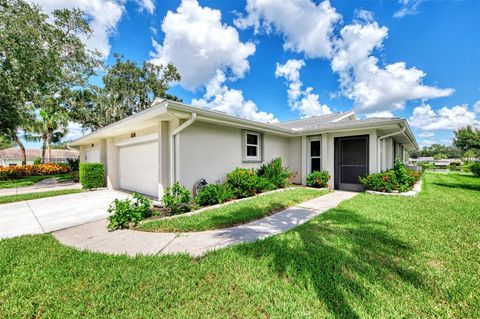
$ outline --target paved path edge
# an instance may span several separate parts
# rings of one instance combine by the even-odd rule
[[[201,256],[210,251],[229,246],[254,241],[285,232],[301,224],[330,209],[335,207],[343,201],[353,197],[359,193],[340,191],[336,191],[302,203],[264,218],[241,225],[229,228],[199,232],[179,233],[164,233],[144,232],[132,230],[124,230],[108,231],[106,226],[109,221],[105,219],[52,232],[54,236],[60,243],[77,249],[116,255],[126,254],[130,256],[143,255],[174,254],[185,253],[195,256]]]

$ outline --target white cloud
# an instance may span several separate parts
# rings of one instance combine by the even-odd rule
[[[435,134],[432,132],[424,132],[420,133],[417,135],[423,138],[430,138],[435,137]]]
[[[393,113],[389,111],[378,111],[380,112],[368,113],[367,112],[366,117],[369,118],[390,118],[394,117]]]
[[[90,133],[90,129],[83,129],[81,125],[82,124],[71,122],[68,123],[68,129],[67,127],[68,132],[66,136],[62,139],[66,141],[73,140],[74,140],[79,138],[86,134]]]
[[[142,10],[146,10],[148,13],[153,14],[155,9],[155,5],[154,0],[136,0],[136,1]]]
[[[238,31],[234,28],[221,22],[221,11],[205,7],[201,7],[196,0],[183,0],[175,12],[169,11],[163,20],[161,28],[165,35],[162,45],[153,40],[155,52],[151,52],[153,63],[165,63],[172,62],[177,68],[182,77],[180,84],[187,89],[192,90],[207,84],[216,76],[218,69],[227,74],[231,74],[232,78],[242,78],[249,69],[248,57],[255,53],[255,45],[250,42],[244,43],[240,41]]]
[[[242,90],[231,89],[225,84],[226,80],[225,74],[222,71],[218,70],[215,76],[206,87],[205,95],[199,99],[193,99],[191,103],[192,105],[223,112],[233,115],[252,120],[262,122],[278,122],[278,121],[273,114],[259,111],[256,105],[252,100],[245,100]]]
[[[468,125],[473,125],[479,122],[475,119],[476,117],[475,113],[468,110],[467,105],[457,105],[450,108],[444,107],[438,110],[433,110],[431,106],[427,104],[428,105],[422,105],[414,108],[412,116],[408,120],[411,126],[427,131],[432,130],[453,130]]]
[[[476,113],[480,113],[480,100],[478,100],[473,106],[473,111]]]
[[[434,139],[423,139],[425,140],[420,140],[419,142],[419,146],[422,147],[426,146],[430,146],[434,144],[438,144],[438,142]]]
[[[77,8],[85,12],[91,28],[92,28],[92,37],[83,39],[89,49],[93,50],[97,49],[104,59],[109,55],[111,47],[109,42],[109,38],[116,30],[117,26],[120,21],[125,10],[125,0],[32,0],[32,2],[41,6],[45,12],[50,13],[57,9],[70,9]],[[151,7],[148,3],[152,2],[152,0],[137,0],[149,13]]]
[[[399,0],[399,3],[403,6],[393,14],[393,17],[397,18],[401,18],[407,15],[416,15],[418,12],[418,8],[420,4],[423,1],[419,0]]]
[[[316,4],[309,0],[248,0],[246,8],[247,15],[239,18],[235,21],[236,26],[243,29],[250,27],[254,27],[256,32],[262,31],[268,33],[274,30],[284,35],[284,49],[296,52],[303,52],[306,56],[314,58],[325,57],[329,57],[331,52],[331,43],[330,38],[332,34],[334,25],[341,17],[331,5],[329,1],[324,1],[318,4]]]
[[[382,43],[388,34],[388,28],[379,26],[375,21],[366,24],[356,23],[344,26],[340,32],[340,36],[335,42],[335,52],[331,63],[332,69],[340,75],[340,82],[342,91],[347,97],[355,102],[356,108],[360,111],[370,113],[380,111],[390,111],[403,109],[405,102],[409,100],[438,98],[450,95],[455,91],[449,88],[443,89],[433,86],[424,85],[422,81],[426,73],[414,67],[408,69],[405,62],[399,62],[388,64],[384,67],[378,66],[378,59],[372,55],[373,50],[382,47]]]
[[[304,90],[302,90],[303,84],[300,79],[300,70],[306,63],[302,60],[290,59],[283,65],[277,63],[276,67],[275,76],[285,78],[288,84],[288,88],[287,92],[288,96],[288,102],[292,110],[298,110],[301,114],[302,117],[307,117],[330,113],[332,112],[328,106],[320,103],[319,99],[319,95],[312,93],[313,89],[312,87],[308,87]]]

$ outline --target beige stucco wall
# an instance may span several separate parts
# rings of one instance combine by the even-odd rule
[[[189,189],[193,188],[195,182],[204,177],[210,183],[220,181],[224,181],[226,174],[237,167],[248,168],[258,168],[262,163],[243,162],[242,146],[242,136],[243,132],[241,129],[205,123],[196,122],[179,134],[176,144],[179,156],[176,174],[176,179]],[[289,146],[289,138],[267,134],[263,134],[263,162],[267,162],[276,157],[282,157],[286,165],[290,166],[289,157],[291,148]]]

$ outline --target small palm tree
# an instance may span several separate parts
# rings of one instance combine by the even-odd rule
[[[34,121],[24,128],[26,132],[25,139],[33,141],[42,141],[42,163],[51,162],[51,148],[52,144],[60,142],[61,140],[68,132],[67,128],[68,124],[68,115],[65,109],[61,107],[61,106],[57,98],[51,97],[46,97],[39,102],[40,110],[38,116]],[[46,159],[46,151],[48,151],[48,156]]]

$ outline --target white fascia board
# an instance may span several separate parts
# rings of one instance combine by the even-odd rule
[[[150,108],[140,112],[132,115],[126,118],[99,129],[81,137],[71,142],[71,146],[77,146],[88,143],[88,141],[107,137],[111,137],[109,133],[116,131],[124,126],[140,123],[143,121],[150,119],[165,113],[166,111],[166,101],[159,101]],[[122,133],[116,132],[115,136]],[[125,132],[128,132],[128,129],[125,129]]]

